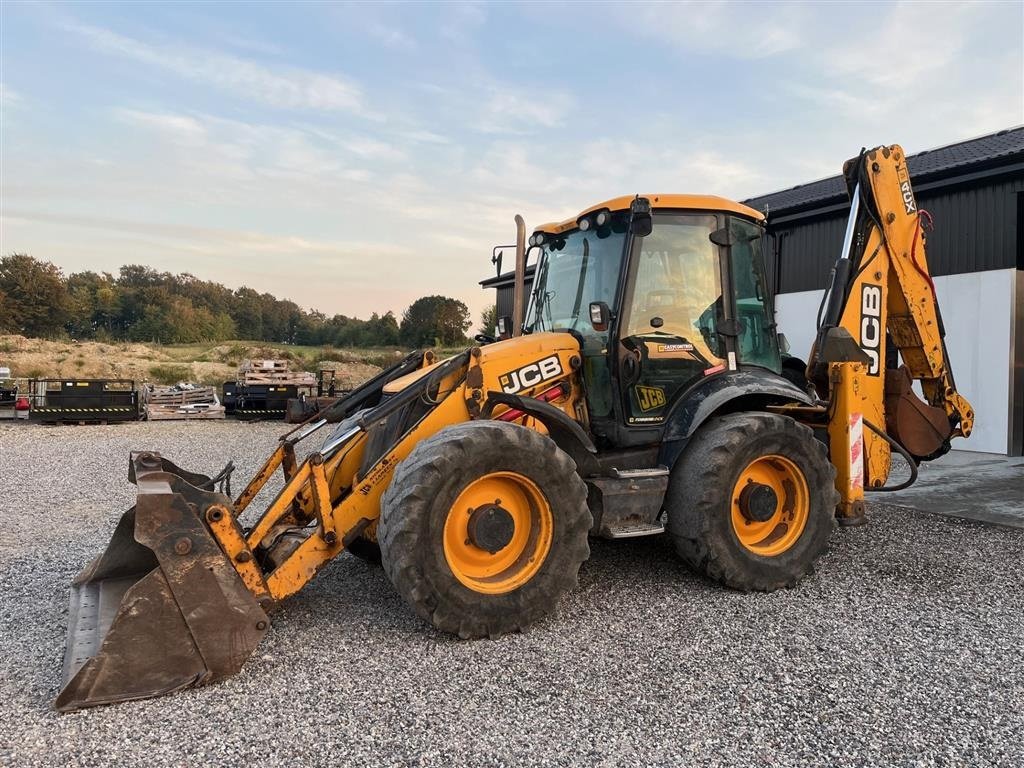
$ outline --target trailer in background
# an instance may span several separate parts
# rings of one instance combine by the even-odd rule
[[[299,386],[291,384],[277,384],[273,385],[263,384],[239,384],[233,414],[237,418],[253,420],[265,419],[282,420],[285,416],[289,399],[298,397]]]
[[[317,383],[313,374],[307,371],[292,371],[287,360],[270,360],[254,361],[246,360],[240,365],[237,381],[224,382],[221,399],[227,414],[238,418],[251,420],[266,419],[285,419],[289,401],[312,394]]]
[[[139,394],[134,381],[127,379],[82,379],[48,378],[46,379],[29,379],[27,394],[30,420],[43,423],[109,423],[140,420]]]

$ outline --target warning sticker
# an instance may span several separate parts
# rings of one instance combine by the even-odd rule
[[[680,351],[690,352],[694,350],[694,346],[689,343],[677,343],[673,344],[659,344],[657,348],[658,352],[682,352]]]

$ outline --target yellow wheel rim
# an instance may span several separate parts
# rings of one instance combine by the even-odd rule
[[[503,594],[517,589],[534,577],[544,563],[552,544],[553,520],[550,504],[535,483],[528,478],[515,472],[495,472],[483,476],[470,483],[459,495],[449,510],[444,527],[444,555],[453,575],[468,588],[483,594]]]
[[[775,455],[767,455],[754,460],[743,470],[735,484],[732,495],[731,514],[733,528],[741,545],[752,553],[767,557],[776,556],[787,551],[798,541],[804,530],[809,516],[810,496],[806,479],[798,466],[786,457]]]

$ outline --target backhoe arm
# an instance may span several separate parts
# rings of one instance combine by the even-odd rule
[[[851,197],[851,209],[842,254],[838,259],[808,370],[821,392],[828,390],[830,439],[846,513],[857,517],[864,487],[880,490],[888,479],[891,447],[910,456],[913,462],[932,459],[948,451],[950,438],[971,435],[974,409],[957,390],[945,345],[942,321],[926,255],[925,228],[931,217],[917,208],[902,147],[894,145],[866,151],[843,168]],[[845,448],[851,458],[849,467],[836,459]],[[925,399],[921,400],[911,387],[917,381]],[[862,438],[862,453],[855,443]]]

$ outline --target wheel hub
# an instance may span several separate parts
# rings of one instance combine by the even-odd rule
[[[496,503],[479,506],[473,511],[468,522],[468,535],[471,543],[475,546],[488,552],[493,555],[505,548],[512,541],[515,530],[514,517],[505,509]]]
[[[741,513],[747,522],[756,522],[761,523],[766,522],[772,518],[778,508],[778,497],[775,491],[771,486],[755,482],[749,482],[741,491],[739,499],[739,505]]]

